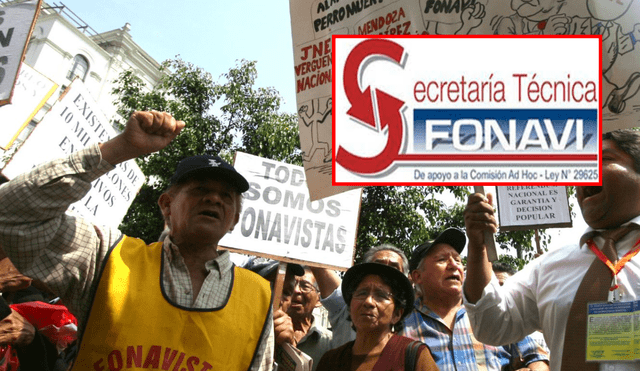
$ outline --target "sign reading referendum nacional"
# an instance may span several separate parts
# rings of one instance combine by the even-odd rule
[[[117,134],[80,79],[74,79],[63,96],[46,115],[11,159],[2,172],[7,177],[11,179],[46,161],[67,156],[92,144],[109,140]],[[117,227],[121,222],[145,179],[144,175],[135,162],[131,160],[118,164],[114,169],[93,182],[91,190],[83,199],[71,205],[69,210],[79,214],[96,225],[107,225]]]
[[[345,36],[334,36],[334,99],[333,129],[335,154],[333,173],[335,185],[515,185],[520,184],[541,185],[598,184],[600,171],[601,126],[600,119],[600,39],[596,36],[543,38],[537,37],[477,36],[399,37],[390,38]],[[433,58],[433,50],[447,50],[446,54]],[[559,58],[550,60],[545,52],[549,52]],[[470,55],[488,57],[469,60]]]
[[[243,205],[238,224],[220,242],[220,246],[255,255],[267,257],[282,261],[295,262],[344,270],[352,266],[354,256],[361,197],[361,190],[353,190],[316,201],[310,199],[303,167],[275,161],[243,153],[237,151],[234,166],[249,182],[250,188],[244,195]]]
[[[42,0],[32,0],[0,7],[0,106],[10,103],[12,98],[15,83],[18,77],[18,73],[32,32],[36,22],[41,6]]]
[[[21,132],[29,123],[50,97],[54,93],[58,86],[57,84],[28,65],[23,63],[21,67],[15,87],[12,103],[0,107],[0,117],[2,117],[2,130],[0,130],[0,147],[6,150],[10,147]]]
[[[562,186],[498,186],[496,190],[499,222],[500,230],[520,230],[531,229],[572,227],[568,196],[566,187]]]

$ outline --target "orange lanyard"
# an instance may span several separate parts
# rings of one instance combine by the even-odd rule
[[[605,263],[610,270],[612,274],[612,278],[614,282],[609,291],[613,291],[619,288],[617,281],[617,275],[622,269],[628,261],[629,261],[636,255],[640,252],[640,239],[636,242],[633,248],[626,254],[614,265],[608,258],[596,245],[592,239],[588,239],[587,243],[589,247],[603,263]]]

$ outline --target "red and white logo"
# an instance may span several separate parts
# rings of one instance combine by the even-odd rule
[[[601,42],[598,36],[560,37],[466,36],[367,38],[348,36],[333,36],[333,106],[333,183],[337,185],[407,185],[430,184],[464,185],[481,184],[567,184],[597,184],[600,180],[601,121],[600,116]]]

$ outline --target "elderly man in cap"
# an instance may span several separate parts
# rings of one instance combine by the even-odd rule
[[[186,125],[165,112],[133,112],[123,132],[106,142],[90,146],[65,158],[46,163],[0,187],[0,242],[16,266],[27,275],[41,280],[59,296],[80,321],[81,341],[74,369],[112,370],[125,368],[211,370],[270,370],[273,364],[273,325],[269,284],[255,273],[232,266],[228,252],[218,251],[218,242],[239,220],[242,193],[248,189],[248,183],[233,167],[216,156],[198,156],[185,159],[178,165],[169,187],[157,202],[171,231],[164,241],[148,245],[140,240],[123,235],[116,229],[92,225],[85,220],[64,214],[69,205],[81,199],[91,187],[91,182],[108,172],[121,162],[158,151],[167,146]]]
[[[462,304],[462,290],[464,278],[463,266],[460,254],[465,247],[466,239],[464,232],[454,228],[449,228],[440,234],[435,240],[424,243],[414,250],[410,263],[411,274],[418,296],[414,304],[414,310],[405,320],[405,326],[400,334],[421,341],[428,345],[440,370],[494,370],[515,369],[548,370],[548,358],[546,352],[532,339],[526,338],[518,343],[502,347],[489,346],[478,342],[472,334],[466,311]]]

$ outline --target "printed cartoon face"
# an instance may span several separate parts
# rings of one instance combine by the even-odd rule
[[[561,8],[566,4],[566,0],[511,0],[511,7],[518,15],[531,21],[543,21],[548,19],[552,16],[558,14]]]
[[[615,0],[611,1],[595,0],[587,0],[586,2],[588,11],[592,17],[598,19],[598,20],[609,21],[619,18],[627,12],[634,0]]]

